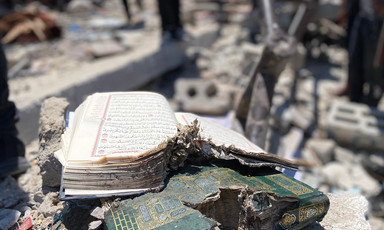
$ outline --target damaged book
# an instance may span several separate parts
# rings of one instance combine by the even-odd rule
[[[111,92],[109,93],[97,93],[90,96],[72,113],[62,138],[62,148],[54,154],[63,165],[61,189],[61,199],[65,199],[85,197],[109,197],[113,196],[137,194],[161,189],[168,169],[178,169],[188,157],[198,160],[235,160],[250,167],[275,166],[290,168],[296,168],[295,162],[267,153],[252,143],[239,133],[189,113],[174,113],[165,98],[160,94],[148,92]]]
[[[177,171],[171,173],[163,191],[156,193],[148,193],[131,199],[127,199],[117,203],[119,205],[113,205],[109,211],[105,213],[105,223],[107,228],[111,230],[126,229],[186,229],[190,230],[217,229],[227,229],[296,230],[301,229],[316,221],[321,221],[329,209],[329,200],[326,195],[295,179],[273,169],[256,170],[236,164],[225,162],[232,167],[207,165],[189,165]]]

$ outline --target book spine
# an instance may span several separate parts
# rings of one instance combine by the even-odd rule
[[[288,211],[284,213],[280,222],[276,226],[275,230],[296,230],[301,229],[306,226],[317,221],[321,221],[326,214],[329,208],[329,198],[324,194],[320,193],[316,196],[312,196],[305,198],[301,199],[300,203],[298,208]]]

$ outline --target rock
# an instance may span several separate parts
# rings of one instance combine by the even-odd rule
[[[96,220],[98,221],[91,221],[93,222],[89,223],[88,228],[90,230],[95,230],[100,228],[102,224],[102,221],[100,220]]]
[[[98,58],[112,55],[116,54],[121,53],[125,50],[124,47],[117,42],[113,40],[107,40],[105,41],[100,41],[92,43],[89,48],[93,56]]]
[[[366,219],[366,215],[368,210],[368,203],[367,199],[360,195],[349,193],[342,193],[338,194],[327,194],[330,201],[330,207],[327,214],[324,218],[320,223],[320,224],[324,229],[329,230],[352,229],[357,230],[367,230],[371,229],[369,223]]]
[[[203,58],[199,58],[197,61],[197,67],[201,70],[207,70],[209,67],[211,62],[210,61],[210,60]]]
[[[305,112],[297,106],[291,106],[289,109],[289,110],[291,117],[291,123],[295,126],[301,129],[307,133],[311,133],[312,132],[311,127],[313,118],[308,116],[304,116],[307,114]]]
[[[352,164],[357,163],[360,161],[358,156],[355,153],[348,149],[337,146],[336,146],[334,154],[335,154],[335,160],[343,164]]]
[[[39,227],[41,229],[46,229],[49,225],[50,224],[52,223],[53,218],[51,217],[46,217],[48,218],[44,218],[44,219],[41,223]]]
[[[318,157],[323,162],[321,163],[326,164],[330,162],[334,159],[334,152],[336,147],[336,143],[332,140],[328,139],[310,139],[307,143],[307,148],[311,149]]]
[[[354,183],[350,175],[350,172],[348,167],[340,163],[336,162],[333,162],[329,163],[323,167],[321,172],[324,176],[324,182],[329,185],[332,186],[343,189],[344,190],[350,190],[354,187]]]
[[[104,214],[105,210],[103,208],[97,207],[93,210],[92,209],[91,216],[92,216],[100,220],[103,220],[104,218]]]
[[[3,209],[1,210],[0,211],[0,229],[4,229],[6,230],[13,226],[17,221],[18,219],[21,214],[19,211],[10,209]]]
[[[366,171],[360,164],[355,164],[357,165],[350,166],[352,167],[350,171],[351,173],[352,179],[354,183],[355,187],[359,187],[362,193],[364,196],[369,197],[379,194],[382,189],[381,184],[375,179],[369,175]]]
[[[42,203],[44,200],[44,194],[40,191],[34,194],[33,195],[33,200],[38,203]]]
[[[47,196],[44,197],[44,201],[42,202],[38,208],[38,213],[40,213],[44,215],[44,217],[53,217],[57,212],[63,208],[62,205],[58,204],[57,203],[58,200],[57,193],[52,192],[45,195]]]
[[[60,145],[61,139],[61,135],[64,131],[64,115],[69,104],[66,100],[67,99],[61,98],[52,97],[45,100],[42,105],[41,110],[40,118],[39,139],[39,150],[38,165],[39,165],[42,178],[42,182],[43,186],[56,187],[60,186],[62,165],[56,158],[53,153],[62,147]]]

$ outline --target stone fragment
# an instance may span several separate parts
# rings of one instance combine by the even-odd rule
[[[0,211],[0,229],[4,229],[6,230],[13,226],[17,221],[18,219],[21,214],[19,211],[10,209],[3,209],[1,210]]]
[[[360,165],[362,164],[358,164],[351,166],[352,167],[350,171],[351,172],[351,176],[354,183],[354,187],[359,188],[359,189],[364,196],[369,197],[379,194],[382,189],[381,185],[378,181],[368,174],[366,170]]]
[[[207,70],[209,68],[210,64],[210,60],[204,58],[200,58],[196,61],[198,62],[196,63],[198,68],[201,70]]]
[[[89,223],[88,228],[90,230],[95,230],[99,229],[102,225],[102,221],[100,220],[96,220],[98,221],[91,221],[93,222]]]
[[[42,202],[38,208],[38,213],[40,213],[44,215],[44,217],[53,217],[57,212],[63,208],[62,205],[58,204],[57,203],[58,200],[57,193],[52,192],[47,194],[46,195],[43,202]]]
[[[336,143],[332,140],[328,139],[310,139],[307,143],[307,147],[313,151],[322,162],[324,164],[326,164],[330,162],[334,159],[334,151],[336,147]]]
[[[335,160],[343,164],[352,164],[357,163],[360,161],[360,157],[349,149],[338,146],[335,147],[334,154]]]
[[[39,151],[38,164],[41,173],[43,186],[56,187],[60,186],[62,165],[56,158],[54,155],[54,152],[60,149],[61,136],[64,131],[64,115],[69,104],[66,100],[67,99],[61,98],[52,97],[45,100],[42,105],[41,110],[39,125]]]
[[[100,207],[96,207],[96,208],[92,210],[91,215],[92,216],[100,220],[103,220],[104,218],[104,214],[105,210],[104,209]]]
[[[322,173],[324,176],[324,182],[329,185],[337,188],[341,188],[343,190],[350,190],[354,187],[354,183],[350,175],[350,172],[347,167],[337,162],[332,162],[325,165],[322,169]]]
[[[94,43],[90,45],[89,49],[93,56],[98,58],[100,57],[104,57],[116,54],[121,53],[125,50],[124,47],[117,42],[113,40],[105,40],[107,41],[102,41],[94,42]]]

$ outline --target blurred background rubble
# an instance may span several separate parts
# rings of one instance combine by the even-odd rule
[[[255,1],[239,0],[205,0],[181,1],[181,12],[186,38],[178,42],[162,40],[161,29],[156,1],[128,1],[130,16],[126,14],[123,1],[115,0],[65,0],[23,1],[12,1],[12,11],[5,1],[0,1],[0,32],[4,35],[2,39],[8,60],[10,97],[16,104],[22,116],[18,127],[20,135],[27,146],[27,158],[33,166],[17,178],[9,177],[0,180],[0,228],[7,226],[16,229],[30,218],[33,224],[33,229],[58,228],[54,215],[60,212],[65,204],[57,199],[56,189],[43,185],[39,164],[38,116],[32,112],[49,96],[68,96],[72,109],[78,105],[70,100],[97,91],[112,91],[113,85],[106,80],[97,89],[83,82],[98,80],[89,75],[107,75],[120,65],[136,64],[156,52],[182,52],[176,64],[165,68],[172,60],[164,58],[150,68],[116,73],[129,75],[133,80],[119,81],[128,90],[148,90],[158,92],[166,96],[175,111],[194,112],[246,135],[244,124],[237,117],[237,109],[261,59],[267,43],[262,32],[260,6],[255,7]],[[342,0],[320,0],[316,1],[276,1],[273,6],[277,21],[283,31],[296,38],[295,53],[287,58],[287,63],[277,77],[267,126],[265,149],[269,152],[289,158],[300,159],[303,165],[298,172],[285,172],[325,193],[340,194],[347,192],[359,195],[369,201],[363,213],[370,226],[362,229],[384,229],[384,126],[384,101],[380,100],[376,109],[360,103],[351,103],[345,95],[340,96],[333,93],[346,84],[348,77],[348,52],[346,46],[347,29],[340,19]],[[93,213],[89,217],[74,221],[71,226],[85,226],[90,229],[102,228],[102,218]],[[181,44],[180,50],[166,50]],[[150,71],[155,77],[143,78]],[[77,208],[93,211],[86,205]]]

